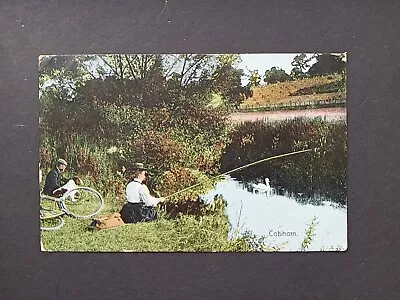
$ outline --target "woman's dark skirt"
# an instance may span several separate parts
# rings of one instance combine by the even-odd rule
[[[154,220],[157,216],[155,208],[151,206],[147,206],[141,203],[129,203],[129,202],[125,204],[120,212],[121,217],[124,222],[125,223],[129,223],[146,222]]]

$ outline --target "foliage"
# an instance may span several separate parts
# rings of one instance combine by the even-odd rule
[[[149,130],[144,132],[136,138],[126,144],[124,154],[127,163],[134,161],[141,161],[147,164],[150,169],[158,169],[162,171],[168,170],[184,163],[184,158],[182,155],[183,151],[183,147],[173,140],[168,137],[169,134],[153,130]]]
[[[264,76],[264,81],[269,84],[271,84],[279,82],[284,82],[292,79],[291,76],[286,73],[283,69],[275,67],[273,67],[269,70],[266,70]]]
[[[302,242],[301,247],[301,251],[303,251],[307,250],[311,243],[313,238],[315,235],[316,225],[318,224],[316,215],[315,217],[314,215],[310,223],[305,231],[305,235]]]
[[[241,58],[237,55],[220,55],[218,58],[218,62],[219,61],[211,79],[212,81],[212,88],[213,92],[220,94],[224,102],[227,107],[232,107],[236,108],[242,103],[244,99],[251,96],[251,91],[249,86],[241,87],[241,78],[244,74],[243,70],[236,67]]]
[[[212,202],[208,204],[205,203],[203,199],[199,196],[197,196],[197,199],[192,198],[188,198],[188,195],[193,194],[193,193],[188,192],[184,194],[180,193],[176,199],[170,200],[159,204],[159,209],[167,219],[181,217],[185,215],[194,215],[199,220],[204,216],[213,215],[217,217],[220,215],[224,215],[224,213],[227,203],[222,197],[216,196]],[[194,191],[194,194],[196,194],[200,191],[205,189],[203,184],[200,189],[198,185]],[[191,191],[194,189],[190,189]]]
[[[161,55],[144,54],[128,55],[110,54],[105,55],[97,55],[96,58],[100,61],[96,67],[96,73],[103,75],[100,77],[107,77],[112,76],[122,80],[126,79],[131,80],[140,80],[151,77],[153,78],[155,75],[159,74],[161,62]]]
[[[208,178],[200,173],[190,169],[179,167],[175,168],[165,172],[160,176],[160,180],[157,184],[157,190],[161,191],[162,195],[170,195],[175,193],[188,187],[200,183],[206,184],[204,183],[208,181]],[[192,189],[185,194],[181,194],[177,197],[180,199],[189,198],[195,198],[200,194],[196,194],[199,192],[199,186],[196,190]]]
[[[281,248],[285,245],[283,244],[279,244],[273,245],[269,243],[267,237],[265,236],[258,236],[254,234],[250,231],[246,230],[241,236],[237,238],[237,241],[239,241],[244,244],[248,247],[247,251],[252,252],[273,252],[281,250]]]
[[[72,131],[95,136],[112,144],[123,146],[139,136],[143,136],[146,131],[153,130],[164,133],[160,128],[170,128],[169,133],[176,137],[180,134],[185,138],[190,140],[203,132],[208,132],[212,140],[225,129],[226,108],[239,105],[250,90],[241,86],[240,79],[243,71],[236,69],[238,55],[164,55],[98,55],[87,57],[51,57],[40,73],[41,108],[40,115],[40,124],[43,134],[65,135]],[[219,95],[225,106],[220,108],[207,106],[212,100],[212,94]],[[66,81],[73,80],[72,84],[60,84],[57,76]],[[64,89],[72,93],[64,95]],[[70,60],[74,64],[67,64]]]
[[[261,82],[262,78],[259,73],[258,70],[250,70],[250,73],[248,81],[249,81],[248,85],[252,87],[259,86]]]
[[[65,145],[68,135],[72,132],[98,137],[94,143],[107,147],[116,146],[124,152],[117,159],[120,165],[129,166],[133,161],[142,160],[156,167],[160,166],[162,171],[179,164],[190,166],[194,164],[201,165],[204,170],[208,168],[215,169],[215,159],[208,159],[197,150],[206,147],[212,149],[214,141],[218,146],[226,129],[225,119],[228,111],[221,108],[208,107],[212,93],[220,93],[225,102],[240,103],[243,98],[240,83],[240,72],[234,68],[239,56],[231,55],[178,55],[174,56],[146,55],[98,55],[87,57],[50,57],[41,70],[40,99],[41,104],[40,121],[42,135],[58,136],[61,144]],[[74,94],[61,96],[64,85],[61,85],[61,91],[57,90],[58,79],[53,76],[60,76],[63,81],[72,78]],[[70,77],[65,79],[65,73]]]
[[[292,78],[301,79],[307,76],[307,70],[309,69],[310,65],[309,66],[310,61],[314,58],[314,54],[309,57],[307,57],[307,55],[303,53],[299,55],[295,56],[291,64],[293,68],[290,74]]]
[[[327,74],[340,73],[345,71],[346,65],[345,61],[342,59],[344,59],[344,55],[322,54],[320,54],[316,56],[317,62],[311,66],[307,73],[311,76],[314,76]]]
[[[77,89],[85,84],[85,82],[91,78],[91,75],[87,72],[86,65],[87,62],[92,60],[94,56],[39,56],[39,94],[40,98],[44,94],[51,95],[52,98],[67,100],[73,99],[77,94]]]

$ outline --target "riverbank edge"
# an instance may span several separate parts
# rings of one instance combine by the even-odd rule
[[[229,234],[233,229],[225,210],[227,203],[221,196],[216,196],[214,200],[207,204],[204,213],[199,216],[182,214],[173,219],[169,219],[167,215],[161,211],[159,219],[154,222],[130,224],[107,230],[89,230],[90,220],[75,219],[64,215],[65,225],[57,231],[42,231],[40,235],[45,251],[54,252],[252,252],[264,250],[268,250],[249,232],[243,235],[237,235],[232,239]]]

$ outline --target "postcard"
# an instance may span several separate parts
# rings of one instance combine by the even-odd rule
[[[40,152],[39,163],[41,251],[103,252],[284,252],[347,251],[347,184],[346,53],[187,54],[113,54],[43,55],[39,57],[39,102]]]

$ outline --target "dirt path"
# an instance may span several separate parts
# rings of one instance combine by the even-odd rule
[[[328,120],[333,120],[346,119],[346,108],[342,107],[338,108],[329,108],[315,109],[295,110],[275,111],[261,112],[257,112],[237,113],[231,114],[230,118],[233,122],[238,123],[246,121],[254,121],[261,120],[276,121],[295,118],[296,117],[307,117],[311,118],[318,117],[324,117]]]

